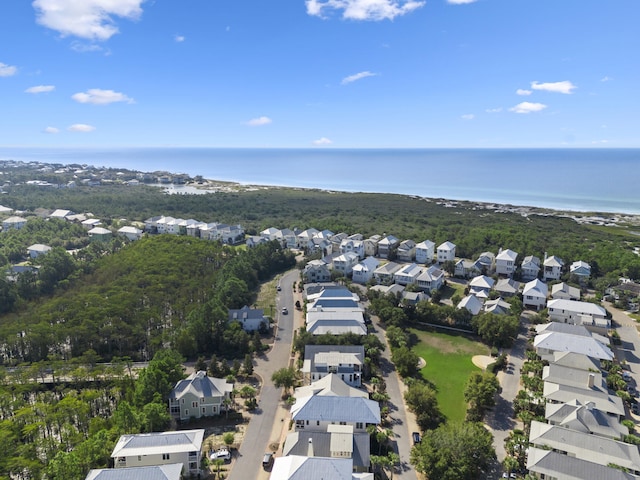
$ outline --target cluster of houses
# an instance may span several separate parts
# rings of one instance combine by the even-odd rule
[[[90,471],[85,480],[127,480],[131,479],[160,480],[178,480],[188,477],[200,477],[202,473],[202,447],[205,433],[205,429],[193,429],[140,434],[122,435],[113,450],[111,456],[115,468],[107,469],[95,469]],[[207,376],[203,370],[193,373],[176,384],[169,397],[169,410],[173,418],[180,421],[220,415],[229,405],[234,385],[225,380]]]
[[[613,360],[613,356],[607,337],[591,332],[584,326],[553,322],[536,327],[537,333],[533,341],[537,354],[549,364],[543,368],[543,398],[545,402],[545,421],[532,420],[530,429],[527,462],[527,469],[541,478],[598,478],[616,480],[640,479],[640,454],[637,446],[624,442],[625,436],[629,434],[628,428],[621,423],[625,416],[625,409],[621,398],[609,392],[600,362]]]
[[[370,437],[366,427],[380,424],[381,416],[378,402],[371,400],[367,391],[361,387],[365,360],[364,347],[351,345],[306,345],[302,369],[304,386],[297,388],[294,395],[295,401],[291,409],[292,421],[292,430],[286,437],[282,450],[283,456],[276,458],[270,476],[271,480],[317,479],[328,478],[339,480],[372,480],[371,466]],[[307,313],[307,329],[315,334],[337,334],[352,332],[362,335],[366,334],[363,309],[359,304],[359,297],[343,287],[313,284],[306,287]]]
[[[244,231],[241,225],[230,225],[218,223],[206,223],[191,219],[186,220],[177,218],[162,216],[146,219],[143,230],[133,225],[122,226],[115,231],[116,234],[131,241],[139,240],[145,233],[154,234],[164,234],[185,235],[215,241],[220,241],[226,244],[237,244],[245,239]],[[36,215],[43,218],[61,219],[82,225],[86,230],[90,241],[108,242],[113,238],[114,232],[110,229],[104,227],[102,221],[89,213],[77,214],[69,210],[59,209],[52,211],[38,209]],[[10,215],[1,222],[2,232],[22,229],[30,219],[18,215],[11,215],[13,210],[7,207],[0,206],[0,214]],[[50,251],[52,247],[42,244],[32,244],[27,249],[27,255],[31,260]],[[11,267],[11,274],[23,273],[27,271],[37,273],[39,267],[28,262],[22,262]]]

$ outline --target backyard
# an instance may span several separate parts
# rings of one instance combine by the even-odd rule
[[[472,362],[472,356],[477,355],[489,355],[489,347],[462,334],[412,329],[411,332],[417,336],[419,341],[412,349],[425,360],[426,365],[421,371],[422,376],[436,386],[438,403],[442,412],[449,422],[460,422],[464,420],[466,412],[466,403],[463,396],[465,384],[470,374],[478,369]]]

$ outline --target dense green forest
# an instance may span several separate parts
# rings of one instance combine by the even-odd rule
[[[275,241],[247,251],[189,237],[159,235],[134,242],[108,255],[102,255],[83,268],[72,265],[64,283],[36,301],[22,303],[22,307],[0,318],[0,347],[6,364],[78,357],[90,349],[106,361],[114,356],[145,360],[162,348],[173,344],[187,356],[217,352],[224,356],[243,355],[249,351],[250,337],[242,329],[227,323],[227,310],[252,303],[260,282],[295,265],[294,256]],[[61,251],[60,258],[73,263],[73,258]],[[50,253],[42,258],[57,258]],[[43,272],[38,273],[39,282]]]

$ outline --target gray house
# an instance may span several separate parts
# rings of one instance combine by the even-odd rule
[[[265,317],[262,309],[252,309],[245,305],[245,306],[240,309],[230,309],[228,313],[228,318],[229,322],[238,321],[246,332],[252,332],[260,329],[263,324],[268,328],[269,322],[268,317]]]

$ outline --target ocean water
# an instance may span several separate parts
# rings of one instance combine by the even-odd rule
[[[272,185],[358,192],[372,192],[406,194],[432,198],[441,198],[549,208],[561,210],[640,214],[640,149],[327,149],[243,149],[195,148],[0,148],[0,160],[7,159],[67,164],[72,163],[147,171],[162,170],[245,184]]]

